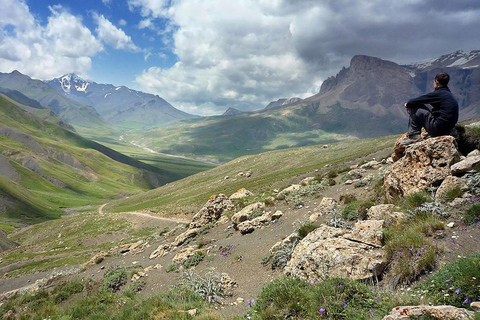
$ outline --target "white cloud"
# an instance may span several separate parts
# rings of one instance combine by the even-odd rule
[[[96,29],[99,39],[110,45],[116,49],[123,50],[139,51],[139,49],[133,42],[130,36],[126,35],[124,31],[116,27],[107,19],[102,15],[94,14],[94,18],[99,26]]]
[[[85,74],[91,67],[91,56],[103,50],[103,46],[82,23],[81,18],[72,15],[59,6],[50,7],[51,13],[45,26],[41,26],[39,22],[35,20],[24,1],[0,0],[0,6],[8,8],[9,14],[0,16],[0,33],[2,37],[0,43],[0,72],[10,72],[16,69],[32,77],[42,79],[49,79],[62,74],[67,70],[81,74]]]
[[[122,19],[121,18],[118,22],[119,25],[122,26],[126,26],[127,24],[126,20]]]
[[[204,114],[220,114],[229,106],[247,110],[264,108],[272,99],[296,96],[306,91],[305,84],[310,88],[316,80],[306,65],[299,59],[292,46],[292,36],[290,31],[291,15],[278,12],[278,7],[270,1],[259,2],[251,0],[235,1],[209,0],[191,0],[187,1],[177,1],[168,11],[162,6],[143,8],[142,12],[150,12],[150,19],[160,15],[169,16],[173,29],[174,51],[180,62],[168,69],[150,68],[137,77],[137,81],[144,90],[157,93],[177,107],[189,112]]]

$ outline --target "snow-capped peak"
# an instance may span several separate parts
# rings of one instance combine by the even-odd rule
[[[409,65],[411,67],[418,69],[443,68],[452,67],[462,68],[464,69],[478,67],[480,64],[480,50],[472,51],[468,53],[461,50],[457,51],[449,54],[443,55],[437,58]]]
[[[63,91],[68,94],[72,92],[72,90],[74,90],[78,92],[86,92],[90,83],[90,82],[84,80],[75,74],[73,73],[69,73],[57,79]]]

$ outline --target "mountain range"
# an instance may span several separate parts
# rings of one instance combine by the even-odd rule
[[[480,116],[480,51],[463,52],[458,51],[431,60],[402,65],[375,57],[359,55],[353,57],[349,65],[324,81],[318,93],[304,99],[296,98],[281,98],[254,112],[243,112],[231,107],[221,116],[207,117],[196,117],[175,108],[159,96],[136,91],[123,86],[118,87],[84,80],[72,73],[46,82],[34,80],[15,71],[9,74],[0,74],[0,90],[10,90],[10,96],[39,114],[40,107],[51,109],[66,125],[70,124],[78,128],[96,128],[90,137],[98,141],[103,139],[106,134],[112,139],[118,138],[114,132],[120,130],[126,141],[160,152],[221,161],[225,161],[243,154],[249,154],[281,148],[339,141],[345,139],[374,137],[401,133],[406,130],[408,118],[403,105],[408,99],[432,90],[433,77],[437,72],[446,71],[451,75],[450,88],[459,101],[461,120]],[[145,136],[145,130],[149,130],[149,134]],[[42,113],[47,118],[45,109]]]
[[[129,132],[129,139],[138,143],[163,152],[216,158],[221,161],[227,161],[243,154],[251,154],[275,149],[324,143],[329,143],[346,139],[375,137],[406,132],[408,120],[403,104],[409,99],[433,90],[433,79],[435,74],[441,71],[445,71],[451,74],[450,88],[459,101],[461,120],[480,116],[480,51],[464,52],[458,51],[426,62],[404,65],[374,57],[359,55],[352,57],[349,66],[341,69],[337,75],[327,78],[323,83],[318,93],[305,99],[280,99],[271,103],[260,111],[247,113],[235,114],[225,117],[210,117],[200,124],[186,121],[175,127],[150,130],[147,137],[140,132]]]
[[[91,81],[87,81],[74,74],[68,74],[61,77],[45,82],[50,86],[58,93],[71,100],[93,107],[103,118],[108,123],[122,128],[133,129],[147,129],[164,125],[175,120],[191,117],[193,116],[177,109],[159,96],[133,90],[123,86],[116,87],[110,84],[99,84]]]

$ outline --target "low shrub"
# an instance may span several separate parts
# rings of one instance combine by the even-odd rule
[[[251,304],[252,310],[251,315],[253,319],[373,319],[380,319],[392,309],[397,301],[392,300],[386,293],[375,293],[366,285],[352,280],[331,278],[315,283],[311,283],[295,278],[285,277],[275,280],[266,286],[258,296],[258,300]]]
[[[181,263],[187,269],[196,266],[201,263],[204,259],[206,254],[202,251],[196,251],[191,257]]]
[[[480,221],[480,204],[475,204],[466,210],[466,211],[464,215],[463,220],[465,224],[470,225],[474,224]]]
[[[415,289],[416,294],[426,297],[432,304],[439,304],[452,305],[457,307],[468,308],[471,302],[480,300],[480,254],[476,254],[461,258],[445,266],[427,278],[427,280],[419,284]]]
[[[112,292],[115,292],[119,290],[127,281],[127,273],[125,269],[124,268],[120,268],[118,269],[114,269],[110,270],[105,274],[103,282],[103,287],[108,290]]]

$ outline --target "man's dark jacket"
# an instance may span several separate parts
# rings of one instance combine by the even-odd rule
[[[407,107],[419,107],[426,104],[429,104],[433,107],[432,114],[435,119],[435,126],[443,132],[448,133],[453,129],[458,120],[459,112],[458,103],[448,87],[444,86],[436,89],[432,92],[426,94],[409,100],[407,103]]]

